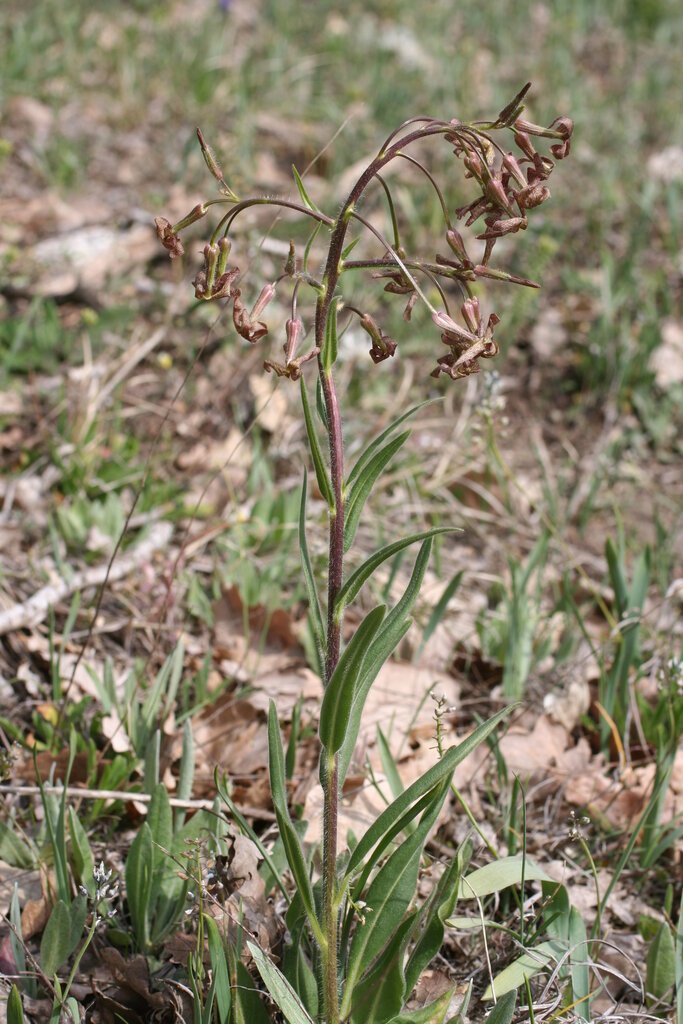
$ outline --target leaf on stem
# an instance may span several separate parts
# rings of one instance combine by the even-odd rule
[[[303,1006],[297,994],[287,979],[265,954],[261,948],[252,942],[248,941],[247,946],[268,991],[283,1014],[288,1024],[313,1024],[312,1019]]]
[[[322,213],[319,209],[312,201],[308,195],[301,177],[298,172],[296,166],[292,163],[292,170],[296,185],[303,204],[308,209],[318,213]]]
[[[413,544],[436,536],[443,533],[456,532],[456,528],[450,527],[436,527],[417,533],[413,534],[385,546],[377,551],[367,559],[361,565],[344,583],[338,595],[335,607],[335,617],[340,620],[344,607],[354,599],[364,584],[379,566],[394,555]]]
[[[305,424],[308,440],[316,474],[319,489],[328,505],[330,513],[334,513],[335,503],[334,494],[324,461],[311,414],[304,378],[301,376],[300,382],[301,397]]]
[[[299,543],[304,577],[309,603],[310,619],[314,633],[315,640],[324,653],[326,645],[325,629],[321,611],[307,542],[305,525],[306,515],[307,487],[307,472],[304,468],[304,473],[299,520]]]
[[[346,482],[347,491],[351,488],[355,480],[367,463],[384,442],[401,424],[414,415],[422,408],[437,401],[441,401],[441,398],[432,398],[417,404],[398,417],[367,446],[359,456],[350,473]]]
[[[346,735],[357,682],[366,656],[386,612],[386,605],[380,605],[368,613],[342,654],[325,691],[320,713],[319,732],[321,743],[329,754],[335,754],[342,745]]]
[[[291,820],[287,804],[284,754],[275,703],[271,700],[269,708],[268,725],[269,760],[271,792],[278,825],[288,863],[311,926],[318,942],[323,946],[324,938],[316,914],[312,888],[299,838]]]
[[[345,505],[344,548],[344,552],[348,551],[354,539],[361,513],[374,485],[381,474],[391,460],[397,453],[410,435],[410,431],[405,431],[397,437],[390,440],[385,446],[375,453],[359,474],[349,489]]]

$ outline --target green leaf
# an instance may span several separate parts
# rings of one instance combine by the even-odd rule
[[[675,980],[676,990],[677,1024],[683,1024],[683,894],[682,892],[679,908],[679,912],[675,950]]]
[[[356,479],[373,456],[386,440],[401,424],[414,415],[422,408],[437,401],[441,401],[441,398],[432,398],[424,401],[412,407],[396,419],[363,450],[353,467],[346,481],[346,487],[347,491],[352,487]]]
[[[305,916],[303,916],[290,932],[290,937],[283,951],[282,970],[285,976],[299,996],[305,1008],[312,1018],[317,1019],[318,1015],[319,999],[317,978],[306,954],[306,944],[303,938],[302,933]]]
[[[87,913],[87,897],[81,894],[72,901],[69,907],[69,947],[67,957],[75,950],[80,940],[83,935]]]
[[[146,821],[149,827],[153,843],[153,855],[152,882],[148,898],[150,919],[154,911],[156,902],[161,886],[164,874],[170,872],[177,878],[177,866],[170,860],[169,855],[173,842],[173,816],[167,791],[162,782],[154,787],[148,809]]]
[[[520,855],[516,855],[491,862],[476,870],[461,880],[459,888],[459,898],[463,899],[487,896],[512,885],[520,885],[522,881],[539,880],[545,882],[551,881],[547,873],[528,859]]]
[[[510,1024],[514,1015],[516,1004],[516,992],[514,991],[506,994],[499,998],[496,1004],[487,1017],[485,1024]]]
[[[441,534],[451,532],[456,532],[456,528],[450,527],[438,527],[413,534],[385,546],[377,551],[367,559],[361,565],[344,583],[338,595],[335,607],[335,616],[339,620],[346,605],[354,599],[366,581],[382,563],[410,545]]]
[[[503,970],[494,980],[493,986],[489,985],[481,998],[485,1001],[491,1000],[494,987],[497,998],[516,991],[524,982],[525,977],[530,979],[550,963],[558,960],[567,953],[567,944],[558,940],[548,940],[526,951],[517,959]]]
[[[668,923],[663,921],[650,945],[648,952],[646,964],[646,989],[648,1006],[652,1006],[662,1001],[673,987],[676,979],[676,954],[674,940]]]
[[[215,981],[215,996],[218,1008],[218,1018],[220,1022],[227,1021],[231,1006],[231,994],[229,973],[223,940],[215,920],[209,915],[205,915],[203,919],[207,934],[209,953],[212,971]]]
[[[404,786],[399,774],[396,762],[391,752],[389,744],[379,724],[377,726],[377,745],[383,770],[394,798],[398,797],[404,790]]]
[[[325,652],[325,630],[307,542],[305,525],[306,517],[307,485],[307,472],[305,468],[304,470],[299,520],[299,544],[305,581],[309,604],[310,619],[316,641],[320,648]]]
[[[358,235],[343,249],[341,258],[342,262],[346,260],[352,251],[360,240],[361,235]]]
[[[265,1007],[248,970],[236,956],[233,948],[231,946],[231,964],[230,968],[232,981],[231,988],[233,1001],[232,1005],[234,1016],[230,1024],[272,1024],[271,1018]]]
[[[35,863],[35,858],[28,844],[5,822],[0,819],[0,859],[14,867],[25,869],[32,868]]]
[[[322,352],[320,357],[324,371],[329,374],[337,358],[338,350],[337,317],[341,300],[340,296],[332,299],[328,310]]]
[[[7,1024],[24,1024],[24,1018],[21,997],[16,984],[12,984],[7,1002],[6,1015]]]
[[[287,806],[284,755],[278,719],[274,701],[270,701],[268,720],[269,765],[271,792],[278,826],[290,869],[313,931],[319,943],[324,944],[324,939],[316,914],[312,888],[299,838],[291,820]]]
[[[445,588],[431,614],[422,634],[421,640],[413,660],[417,662],[422,652],[444,615],[451,600],[461,583],[464,574],[464,570],[459,570],[452,578]]]
[[[386,613],[386,606],[380,604],[366,616],[342,654],[325,691],[320,711],[319,732],[321,743],[329,754],[335,754],[343,744],[346,734],[351,708],[355,694],[356,683],[369,648]]]
[[[400,600],[387,616],[381,626],[365,661],[357,685],[356,694],[349,721],[346,738],[339,754],[339,780],[342,785],[352,758],[360,726],[364,705],[372,685],[381,668],[403,638],[412,623],[407,617],[419,594],[431,552],[432,540],[424,541],[418,553],[410,580]]]
[[[590,1007],[590,957],[585,924],[579,912],[576,907],[571,907],[569,914],[569,929],[568,933],[570,972],[572,984],[572,1000],[574,1004],[574,1011],[580,1020],[590,1021],[592,1017]]]
[[[69,956],[70,950],[71,924],[68,906],[63,900],[59,900],[52,909],[43,933],[40,946],[40,962],[42,970],[48,978],[52,978]]]
[[[348,551],[352,545],[363,508],[378,478],[391,460],[397,453],[410,435],[410,431],[406,431],[391,440],[375,454],[363,469],[348,490],[345,506],[344,552]]]
[[[346,986],[341,1011],[342,1018],[347,1016],[354,989],[361,974],[396,933],[414,896],[422,851],[427,835],[437,818],[447,794],[450,783],[449,775],[435,789],[432,800],[425,810],[415,833],[396,849],[379,869],[368,889],[365,899],[368,908],[365,915],[365,923],[358,923],[352,940],[349,955]]]
[[[146,820],[142,825],[130,848],[126,862],[125,871],[126,891],[130,916],[138,948],[145,953],[149,942],[149,923],[151,914],[148,904],[152,883],[154,856],[154,850],[151,830]]]
[[[319,213],[321,212],[316,205],[312,202],[307,193],[302,180],[294,164],[292,164],[292,170],[296,185],[303,204],[306,208],[315,212]]]
[[[303,375],[300,379],[300,387],[305,426],[319,489],[332,513],[335,507],[335,499],[328,472],[323,459],[322,453],[313,421]]]
[[[437,763],[403,792],[390,806],[383,811],[362,837],[352,853],[345,872],[345,880],[350,879],[376,845],[397,820],[423,796],[431,791],[446,779],[450,779],[454,770],[473,750],[477,748],[515,707],[510,706],[501,710],[486,722],[481,724],[473,733],[459,744],[448,749]]]
[[[89,895],[94,895],[95,889],[95,882],[93,876],[94,863],[91,849],[86,831],[74,811],[73,807],[69,807],[68,811],[69,819],[69,829],[71,840],[71,859],[76,880],[88,890]]]
[[[451,987],[435,1000],[425,1006],[415,1010],[404,1012],[394,1018],[391,1024],[443,1024],[447,1012],[456,987]]]
[[[306,1011],[293,988],[282,973],[255,943],[248,941],[247,946],[249,950],[266,987],[283,1014],[288,1024],[313,1024],[312,1019]]]
[[[459,880],[471,856],[471,843],[464,842],[441,875],[430,897],[412,950],[406,968],[406,985],[408,991],[412,991],[420,975],[439,951],[443,943],[446,919],[452,915],[458,896]]]
[[[403,1005],[406,992],[403,964],[406,948],[415,916],[415,912],[407,916],[399,926],[381,955],[353,989],[350,1018],[351,1024],[382,1024],[393,1019]]]
[[[321,376],[318,374],[316,382],[316,408],[319,419],[326,432],[328,431],[328,423]]]

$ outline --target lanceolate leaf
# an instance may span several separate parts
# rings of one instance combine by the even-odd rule
[[[410,435],[410,431],[406,431],[391,440],[373,456],[358,476],[348,492],[345,508],[344,551],[348,551],[353,541],[363,508],[379,476]]]
[[[125,869],[126,891],[130,916],[138,947],[145,952],[149,939],[149,917],[148,904],[152,883],[153,861],[154,855],[152,835],[149,825],[144,821],[129,850]]]
[[[549,882],[550,878],[543,870],[528,859],[524,859],[521,855],[515,855],[490,862],[461,880],[459,888],[459,898],[464,899],[478,897],[484,897],[512,885],[519,885],[522,881],[539,880],[543,882]]]
[[[416,913],[414,912],[405,918],[396,930],[382,954],[353,989],[350,1024],[382,1024],[393,1019],[402,1007],[406,993],[406,986],[403,968],[405,950],[410,937],[410,932]]]
[[[269,709],[268,724],[269,761],[271,791],[277,822],[288,862],[314,934],[319,942],[324,942],[316,914],[312,888],[299,838],[292,823],[287,806],[284,755],[278,719],[275,704],[271,700]]]
[[[352,852],[345,874],[345,879],[350,880],[388,829],[414,804],[423,796],[441,783],[446,778],[450,778],[456,766],[485,740],[513,709],[514,705],[501,710],[486,722],[481,724],[473,733],[459,744],[451,747],[436,764],[410,786],[380,814],[376,820],[368,829]]]
[[[354,698],[356,685],[365,657],[386,612],[386,606],[380,605],[369,613],[358,628],[342,655],[326,688],[320,713],[319,735],[323,746],[330,755],[336,753],[343,744],[347,729],[351,708]]]
[[[444,922],[452,915],[458,896],[458,885],[460,877],[468,862],[471,855],[471,843],[467,842],[462,844],[457,853],[439,879],[428,901],[406,968],[406,989],[411,992],[420,975],[440,949],[444,938]]]
[[[421,545],[408,586],[398,603],[389,613],[380,628],[363,666],[357,685],[345,740],[339,755],[339,778],[342,785],[352,757],[358,734],[363,710],[370,689],[382,666],[398,645],[410,626],[412,621],[407,618],[419,593],[431,552],[432,540],[428,539]]]
[[[663,999],[673,987],[676,979],[676,954],[674,940],[668,923],[663,921],[651,943],[647,958],[646,988],[649,998],[650,1005]]]
[[[394,421],[363,450],[353,467],[346,481],[347,490],[351,488],[361,471],[387,438],[404,422],[424,407],[441,399],[433,398],[422,402],[412,407]]]
[[[304,471],[299,520],[299,544],[301,555],[304,578],[308,594],[310,618],[316,642],[324,652],[325,648],[325,631],[307,542],[305,525],[306,515],[307,483],[307,472],[304,468]]]
[[[435,527],[406,537],[385,546],[374,553],[347,579],[340,590],[335,608],[335,616],[340,620],[344,607],[353,600],[367,580],[382,563],[410,545],[447,532],[456,532],[454,527]]]
[[[70,936],[71,924],[68,906],[63,900],[59,900],[54,906],[49,917],[42,936],[40,947],[40,964],[43,971],[48,978],[52,977],[68,957],[70,952]]]
[[[269,992],[282,1012],[288,1024],[313,1024],[312,1019],[306,1011],[295,991],[282,973],[272,962],[259,946],[252,942],[247,942],[248,949]]]
[[[311,414],[304,378],[303,375],[300,379],[300,389],[305,425],[319,489],[328,505],[330,511],[334,511],[335,501],[334,496]]]
[[[501,997],[487,1017],[485,1024],[510,1024],[514,1015],[516,1003],[516,992],[512,991]]]
[[[394,1018],[391,1024],[443,1024],[455,988],[450,988],[434,1001],[419,1009],[405,1012]]]
[[[361,975],[397,931],[414,896],[422,851],[427,835],[436,820],[447,794],[450,783],[450,775],[435,788],[433,799],[426,809],[414,834],[395,850],[378,871],[369,888],[365,897],[368,909],[363,923],[358,924],[351,944],[347,974],[347,983],[342,1006],[342,1016],[347,1015],[355,985]]]
[[[12,984],[7,1003],[6,1014],[7,1024],[24,1024],[24,1018],[21,997],[16,984]]]
[[[338,349],[337,320],[340,298],[333,298],[328,309],[323,346],[323,350],[321,354],[321,359],[324,370],[328,373],[336,361]]]
[[[483,995],[484,1001],[493,998],[493,988],[498,998],[512,993],[523,984],[525,977],[529,979],[542,970],[551,962],[558,960],[567,953],[567,944],[558,940],[549,940],[529,949],[507,967],[494,979],[493,986],[489,985]],[[490,1015],[486,1024],[492,1019]]]
[[[292,164],[292,171],[303,205],[308,209],[319,213],[321,212],[315,204],[311,200],[308,195],[302,180],[294,164]]]

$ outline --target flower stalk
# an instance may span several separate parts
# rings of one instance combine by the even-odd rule
[[[435,530],[423,532],[376,552],[377,564],[412,541],[423,542],[413,573],[417,584],[385,619],[383,606],[370,612],[345,648],[342,643],[343,608],[373,570],[372,566],[354,590],[343,566],[364,502],[382,470],[409,434],[403,433],[375,451],[371,446],[345,480],[341,409],[334,376],[340,316],[356,316],[371,340],[370,357],[377,364],[395,355],[398,346],[371,314],[343,301],[339,285],[345,271],[366,271],[405,303],[404,319],[409,321],[415,302],[424,301],[448,351],[439,355],[431,376],[458,379],[480,371],[480,362],[499,353],[493,332],[500,320],[494,312],[483,316],[475,289],[482,278],[530,287],[539,285],[489,265],[497,240],[527,230],[530,212],[550,197],[547,181],[556,163],[569,154],[573,123],[562,116],[546,128],[520,118],[528,83],[494,120],[485,122],[412,118],[392,132],[355,182],[336,217],[326,215],[311,201],[296,170],[294,176],[300,199],[256,196],[239,201],[199,130],[198,139],[209,171],[218,182],[221,198],[199,204],[176,225],[157,217],[157,234],[173,259],[184,254],[179,232],[202,218],[213,203],[229,207],[204,248],[204,265],[193,282],[198,300],[224,300],[231,305],[236,333],[252,345],[270,334],[266,317],[283,291],[291,286],[291,314],[285,324],[284,363],[265,359],[264,369],[292,380],[301,378],[303,365],[316,359],[328,458],[325,466],[302,381],[304,416],[320,490],[328,504],[328,551],[326,616],[322,613],[305,540],[305,488],[302,500],[301,542],[322,680],[320,777],[324,795],[321,908],[318,919],[303,854],[294,837],[278,767],[281,759],[277,718],[269,719],[272,792],[281,832],[286,837],[289,864],[304,902],[320,968],[320,1019],[326,1024],[341,1024],[363,986],[364,957],[388,957],[391,947],[373,946],[374,927],[383,919],[371,904],[373,862],[363,869],[360,882],[340,871],[338,827],[340,788],[358,730],[362,703],[378,669],[373,660],[373,637],[385,661],[410,624],[406,616],[419,588]],[[272,206],[316,222],[301,260],[292,242],[281,276],[261,288],[249,311],[239,267],[229,266],[230,234],[240,213],[257,206]],[[394,159],[417,166],[432,184],[443,218],[443,241],[447,251],[429,257],[405,252],[391,189],[382,172]],[[431,171],[407,152],[414,144],[443,137],[476,190],[475,199],[450,214],[447,197]],[[390,242],[358,206],[373,182],[389,208],[393,236]],[[311,247],[322,226],[330,231],[320,279],[307,271]],[[305,316],[300,313],[300,293],[307,287],[314,293],[312,345],[302,356],[298,351],[306,335]],[[436,805],[425,789],[416,804],[425,827],[407,834],[424,842]],[[376,252],[350,260],[348,236],[352,226],[368,236]],[[473,244],[483,243],[475,256],[455,221],[470,227],[481,219]],[[401,853],[417,871],[422,846],[405,844]],[[449,307],[448,286],[459,288],[461,325]],[[493,136],[501,130],[510,134],[519,154],[504,149]],[[348,964],[353,986],[343,991],[340,961]],[[551,139],[550,156],[538,153],[534,140]],[[340,934],[352,947],[339,956]],[[439,763],[456,760],[451,748]],[[395,956],[405,958],[406,947],[398,946]],[[433,791],[443,801],[447,786]],[[487,722],[480,730],[482,736],[494,726]]]

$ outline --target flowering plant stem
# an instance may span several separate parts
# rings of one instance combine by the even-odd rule
[[[229,207],[204,249],[204,266],[195,279],[195,295],[202,301],[224,299],[231,303],[236,333],[253,344],[269,333],[262,313],[284,283],[291,282],[291,316],[286,320],[285,363],[265,360],[265,370],[301,383],[303,414],[319,491],[327,503],[329,538],[325,617],[306,541],[306,475],[303,483],[299,535],[312,631],[323,689],[319,720],[320,774],[324,800],[322,878],[314,887],[303,848],[289,813],[281,733],[276,710],[271,701],[268,726],[271,792],[280,833],[297,891],[287,918],[292,939],[281,971],[257,955],[255,960],[263,980],[291,1024],[318,1019],[327,1024],[380,1024],[398,1019],[423,968],[438,951],[443,935],[443,922],[452,911],[466,857],[461,850],[429,901],[415,910],[414,898],[424,845],[447,796],[455,766],[496,728],[509,709],[495,715],[458,746],[440,750],[437,764],[392,801],[345,859],[339,857],[339,799],[360,727],[364,703],[378,673],[408,629],[436,534],[453,531],[445,526],[417,532],[376,550],[345,579],[344,566],[364,506],[380,475],[410,435],[396,430],[422,406],[406,410],[368,446],[346,476],[340,404],[334,377],[340,314],[355,316],[371,340],[370,357],[375,364],[395,356],[397,346],[368,313],[343,300],[339,287],[344,271],[367,271],[385,283],[385,291],[406,298],[405,321],[418,299],[426,304],[446,348],[431,376],[458,379],[480,371],[480,360],[493,357],[499,349],[492,336],[499,317],[483,318],[474,289],[481,278],[535,287],[534,283],[489,265],[498,238],[526,229],[530,210],[546,201],[553,159],[536,151],[532,137],[550,138],[552,155],[559,161],[568,154],[573,125],[569,118],[559,117],[547,128],[520,119],[528,84],[491,122],[413,118],[394,130],[359,176],[335,218],[323,213],[311,200],[295,168],[293,173],[301,201],[257,196],[239,201],[199,131],[198,136],[208,168],[219,183],[222,199],[201,203],[176,225],[157,217],[157,234],[173,259],[184,253],[178,232],[203,217],[215,201]],[[297,213],[315,224],[301,259],[292,242],[282,275],[262,288],[249,312],[243,299],[239,268],[227,266],[232,243],[228,237],[241,211],[266,204]],[[448,254],[426,259],[403,249],[396,203],[381,171],[397,159],[424,174],[434,188],[443,217]],[[383,604],[369,611],[345,646],[342,641],[343,611],[381,564],[410,545],[421,544],[404,594],[390,610]],[[447,200],[431,172],[405,150],[430,137],[445,139],[478,193],[473,201],[449,214]],[[317,360],[319,394],[318,413],[327,434],[328,460],[323,457],[302,376],[302,365]],[[367,214],[358,214],[358,205],[373,182],[380,184],[379,197],[388,207],[393,237],[390,242]],[[306,330],[298,311],[300,294],[308,287],[316,294],[311,350],[296,354]],[[474,259],[453,222],[464,219],[466,228],[483,218],[482,252]],[[309,271],[312,248],[321,229],[330,231],[320,278]],[[455,283],[464,298],[461,325],[451,317],[447,289]],[[353,225],[376,249],[347,260],[359,237],[346,240]],[[520,156],[504,151],[492,134],[510,129]],[[442,1022],[447,1002],[436,1000],[430,1021]],[[317,996],[306,981],[315,973]]]

